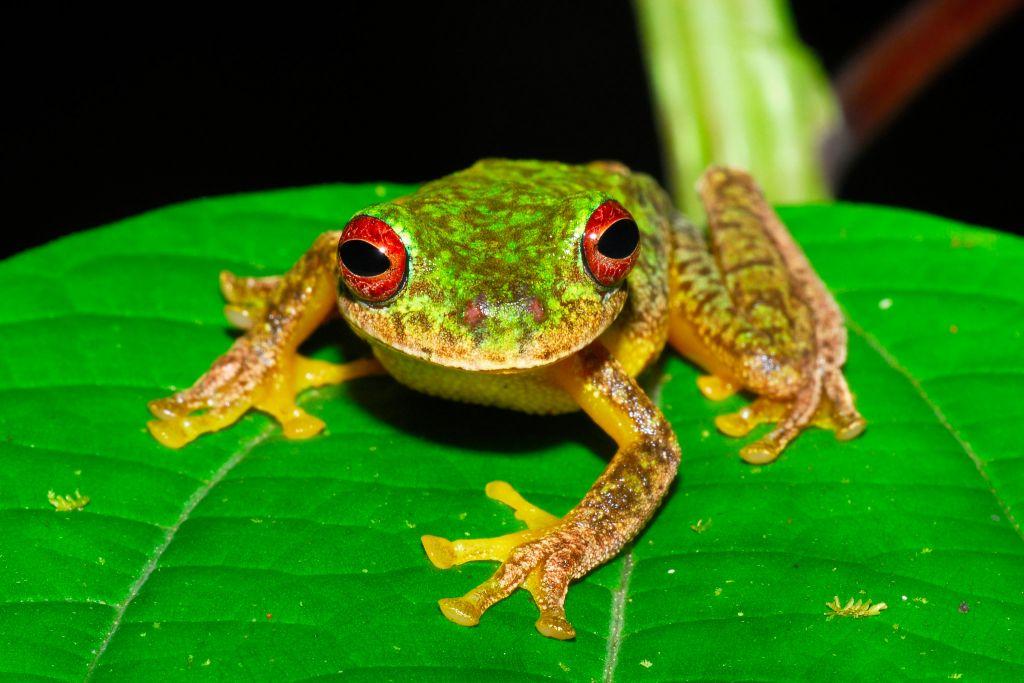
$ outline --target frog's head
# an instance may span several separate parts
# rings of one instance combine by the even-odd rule
[[[628,295],[622,284],[638,255],[641,233],[627,210],[613,196],[620,178],[596,168],[537,162],[485,161],[469,169],[426,185],[408,197],[372,206],[358,213],[343,230],[338,251],[340,310],[349,323],[370,341],[432,363],[472,371],[509,372],[550,364],[569,355],[595,340],[618,315]]]

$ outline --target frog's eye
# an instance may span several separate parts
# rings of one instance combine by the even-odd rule
[[[397,233],[381,219],[360,215],[352,219],[343,230],[338,247],[338,259],[340,272],[346,285],[355,296],[366,301],[377,303],[385,301],[396,295],[405,282],[407,270],[407,255],[405,247]]]
[[[585,230],[582,245],[584,261],[592,277],[601,285],[611,287],[621,283],[633,266],[639,253],[640,235],[638,227],[631,215],[622,205],[613,200],[608,200],[599,206],[589,218]]]

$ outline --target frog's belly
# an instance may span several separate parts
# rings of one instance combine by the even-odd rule
[[[375,355],[388,372],[398,381],[416,390],[443,398],[510,409],[537,414],[555,414],[577,411],[579,407],[569,394],[545,380],[545,371],[541,369],[504,374],[474,372],[445,367],[425,362],[376,344],[372,344]]]

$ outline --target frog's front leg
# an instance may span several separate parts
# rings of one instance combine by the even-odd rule
[[[221,274],[221,288],[229,304],[225,309],[229,321],[246,330],[193,386],[169,397],[151,402],[148,407],[158,419],[147,423],[150,433],[164,445],[175,448],[183,446],[204,433],[216,431],[232,424],[251,408],[268,413],[281,423],[287,438],[305,438],[322,431],[324,423],[295,405],[295,395],[305,388],[337,383],[383,371],[375,359],[363,359],[342,365],[302,357],[297,352],[298,346],[336,309],[336,255],[339,233],[325,233],[286,275],[269,278],[239,278],[227,273]]]
[[[673,233],[675,245],[671,276],[670,343],[712,374],[698,381],[702,392],[711,399],[723,399],[741,387],[761,396],[753,404],[734,414],[721,416],[715,421],[720,430],[732,436],[744,435],[762,422],[776,422],[776,427],[761,439],[741,449],[742,458],[755,464],[772,461],[808,424],[833,429],[838,439],[854,439],[866,425],[857,411],[841,369],[846,359],[846,329],[838,306],[748,174],[735,168],[711,167],[698,186],[707,211],[711,246],[709,250],[702,234],[683,221],[677,221]]]
[[[522,586],[531,593],[541,613],[536,626],[543,635],[560,639],[574,638],[575,632],[565,617],[564,602],[570,583],[617,554],[627,542],[637,534],[658,506],[675,474],[679,460],[679,447],[669,424],[638,385],[598,342],[550,369],[551,381],[565,389],[592,419],[616,441],[619,447],[607,468],[580,503],[560,519],[526,502],[505,482],[493,482],[486,488],[488,495],[511,506],[529,529],[497,538],[451,541],[427,535],[421,540],[433,564],[442,568],[469,561],[488,560],[503,562],[492,577],[460,598],[444,599],[439,604],[446,617],[461,625],[475,625],[484,611]]]

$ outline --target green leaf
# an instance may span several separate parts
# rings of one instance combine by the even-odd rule
[[[176,452],[160,447],[145,433],[146,401],[192,382],[230,342],[216,283],[219,269],[269,274],[288,268],[319,232],[336,227],[360,207],[409,187],[332,186],[190,202],[71,237],[0,263],[0,598],[0,669],[12,679],[314,678],[443,680],[465,674],[498,680],[863,678],[926,677],[1021,678],[1024,674],[1024,541],[1018,521],[1024,513],[1024,450],[1020,447],[1023,299],[1018,273],[1024,250],[1020,240],[910,212],[839,204],[784,209],[783,215],[850,317],[848,377],[870,426],[861,439],[839,444],[827,432],[807,432],[771,467],[748,467],[737,458],[738,443],[713,431],[712,416],[743,403],[710,404],[694,388],[695,370],[670,352],[651,378],[685,452],[679,482],[648,529],[627,553],[572,587],[567,606],[579,636],[567,644],[535,633],[533,606],[522,591],[488,612],[479,627],[467,630],[442,619],[435,600],[463,593],[494,569],[482,563],[442,572],[429,565],[417,540],[422,532],[456,537],[503,533],[519,527],[508,511],[482,495],[491,479],[509,480],[533,501],[558,513],[571,508],[598,475],[613,447],[582,415],[542,418],[430,400],[381,377],[304,395],[304,407],[328,421],[328,434],[306,442],[290,442],[261,414]],[[879,616],[826,618],[833,597],[887,603]],[[320,358],[358,353],[337,324],[310,344]],[[92,499],[82,511],[56,512],[46,498],[48,491]]]

